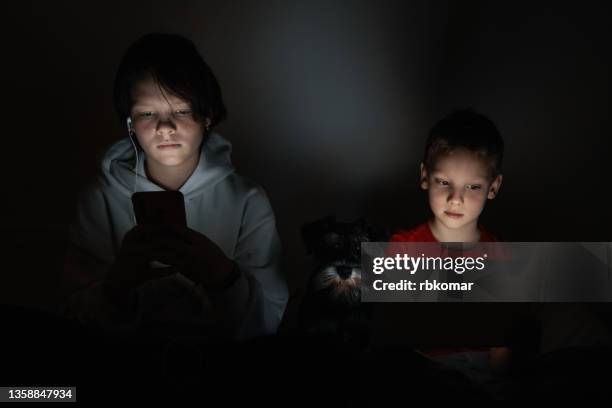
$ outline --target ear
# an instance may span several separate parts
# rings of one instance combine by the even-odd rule
[[[212,108],[209,108],[208,114],[205,119],[204,124],[206,128],[210,128],[211,125],[214,117],[214,113]]]
[[[489,189],[487,197],[489,199],[494,199],[497,195],[501,186],[503,178],[504,177],[500,174],[495,177],[495,178],[489,187]]]
[[[420,185],[423,190],[428,190],[429,186],[428,172],[423,162],[421,162],[420,165]]]
[[[207,129],[211,126],[212,122],[212,121],[211,117],[206,117],[203,123],[205,129]]]

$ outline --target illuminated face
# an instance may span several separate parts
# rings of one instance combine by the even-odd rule
[[[131,115],[134,130],[139,143],[145,152],[148,160],[152,161],[156,167],[165,166],[195,166],[199,160],[199,148],[203,138],[203,125],[194,120],[190,103],[163,90],[150,77],[135,84],[131,93],[133,104]]]
[[[476,232],[478,218],[484,208],[487,199],[493,199],[497,193],[501,184],[502,176],[498,175],[494,180],[490,182],[487,163],[472,152],[464,150],[456,150],[446,155],[438,158],[431,173],[428,173],[423,164],[421,164],[421,187],[428,191],[430,206],[435,218],[434,225],[438,230],[459,230]]]

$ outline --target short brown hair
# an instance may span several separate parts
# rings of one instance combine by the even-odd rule
[[[504,141],[493,122],[485,116],[471,109],[463,109],[455,112],[437,122],[430,131],[425,148],[423,163],[430,173],[438,159],[456,150],[466,150],[474,153],[479,157],[488,162],[491,179],[501,173],[504,148]]]
[[[148,75],[162,88],[179,97],[191,103],[195,120],[202,122],[206,118],[211,119],[211,127],[223,120],[226,116],[226,111],[222,98],[220,87],[216,78],[200,54],[191,40],[176,34],[160,33],[150,33],[140,38],[128,48],[120,63],[115,79],[114,88],[114,104],[122,122],[129,116],[133,103],[131,95],[131,90],[134,84]]]

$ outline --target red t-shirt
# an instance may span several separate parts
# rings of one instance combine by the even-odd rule
[[[432,232],[428,222],[426,222],[410,230],[402,230],[392,235],[389,242],[433,242],[431,243],[439,242],[435,237]],[[432,357],[437,355],[441,355],[455,353],[481,351],[489,351],[489,347],[481,347],[479,348],[439,348],[426,350],[422,350],[422,353],[428,356]],[[497,242],[496,237],[487,231],[481,226],[479,226],[480,234],[480,242]]]
[[[426,222],[410,230],[402,230],[392,235],[390,242],[439,242],[435,237],[432,232],[428,222]],[[480,242],[497,242],[496,237],[487,231],[481,226],[479,226],[480,234]]]

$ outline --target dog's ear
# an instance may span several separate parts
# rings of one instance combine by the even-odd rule
[[[315,252],[318,247],[320,247],[321,238],[328,232],[329,232],[336,223],[336,216],[330,215],[316,221],[302,225],[301,230],[302,239],[306,247],[309,254]]]
[[[390,236],[389,231],[384,227],[379,226],[368,223],[366,219],[361,217],[354,221],[354,231],[359,233],[361,235],[366,236],[368,241],[373,242],[383,242],[387,241]]]
[[[389,239],[391,234],[387,228],[380,226],[369,226],[368,233],[370,237],[370,241],[373,242],[385,242]]]

